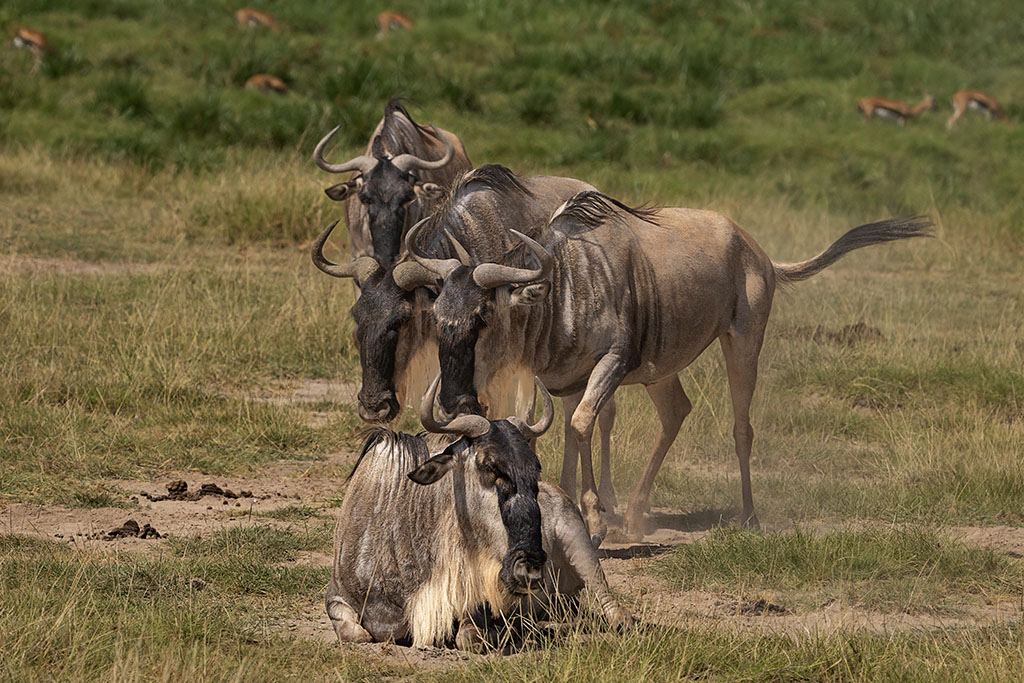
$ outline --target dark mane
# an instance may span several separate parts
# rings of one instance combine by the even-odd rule
[[[533,193],[525,186],[519,176],[506,167],[496,164],[486,164],[464,174],[453,187],[451,197],[457,197],[471,185],[480,185],[498,194],[509,196],[517,195],[532,197]]]
[[[569,220],[588,228],[596,228],[612,218],[621,218],[621,211],[652,225],[658,225],[656,218],[660,209],[656,207],[639,207],[633,208],[597,191],[583,191],[572,197],[552,219],[552,223],[558,221]]]
[[[422,228],[422,234],[418,236],[418,248],[436,258],[452,258],[456,255],[444,233],[445,229],[459,236],[463,229],[461,221],[456,210],[457,204],[466,194],[483,189],[496,193],[503,199],[516,199],[534,196],[519,176],[506,167],[495,164],[487,164],[466,172],[454,183]]]
[[[345,479],[346,484],[353,477],[369,450],[382,441],[387,441],[390,448],[419,456],[415,458],[418,462],[428,457],[426,442],[418,435],[414,435],[402,432],[398,432],[382,427],[374,427],[367,430],[364,442],[354,467]]]
[[[380,135],[384,150],[394,155],[405,153],[417,154],[422,152],[422,137],[427,136],[436,139],[432,130],[417,123],[411,116],[405,108],[400,97],[393,97],[387,103]]]

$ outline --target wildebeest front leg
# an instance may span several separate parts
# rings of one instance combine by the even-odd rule
[[[656,475],[670,446],[674,442],[683,421],[692,409],[692,405],[681,386],[677,376],[673,374],[645,388],[656,408],[661,424],[661,428],[653,450],[639,482],[630,497],[627,507],[625,526],[626,533],[631,537],[639,539],[644,536],[644,515],[647,511],[650,492]]]
[[[598,601],[606,618],[612,627],[618,629],[625,628],[633,624],[633,618],[629,610],[621,606],[612,594],[600,564],[596,549],[591,541],[581,517],[570,501],[565,501],[565,505],[555,513],[557,517],[553,524],[556,538],[569,565],[586,587]]]
[[[373,637],[360,624],[359,616],[354,609],[337,596],[327,598],[326,605],[327,612],[340,642],[373,642]]]
[[[599,546],[607,531],[607,525],[601,517],[602,507],[597,493],[592,461],[591,442],[594,425],[600,412],[627,373],[626,364],[622,357],[614,353],[608,353],[599,360],[591,374],[582,399],[573,414],[571,422],[571,430],[577,442],[580,456],[582,480],[581,510],[595,546]]]

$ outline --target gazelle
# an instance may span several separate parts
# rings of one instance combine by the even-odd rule
[[[275,18],[269,14],[252,8],[244,8],[236,11],[234,15],[237,23],[241,26],[246,27],[264,27],[276,32],[279,30],[279,26]]]
[[[31,51],[35,58],[35,63],[32,69],[31,73],[37,73],[41,65],[43,57],[48,54],[52,54],[56,51],[43,33],[24,27],[17,27],[11,43],[13,47],[20,49],[27,49]]]
[[[245,88],[260,90],[264,92],[274,92],[285,95],[288,91],[288,87],[281,79],[269,74],[262,73],[251,76],[245,83]]]
[[[992,96],[976,90],[961,90],[951,95],[951,101],[953,113],[946,123],[947,130],[951,129],[967,109],[972,109],[984,112],[989,120],[995,117],[1006,121],[1007,116],[997,101]]]
[[[380,36],[391,30],[398,30],[409,29],[413,27],[413,21],[407,16],[398,12],[386,11],[377,15],[376,20],[376,25],[378,29],[378,35]]]
[[[895,118],[901,127],[906,120],[917,116],[925,110],[936,110],[937,106],[933,97],[926,94],[922,100],[915,105],[911,105],[906,102],[879,97],[865,97],[859,101],[858,108],[868,120],[874,116],[885,118]]]

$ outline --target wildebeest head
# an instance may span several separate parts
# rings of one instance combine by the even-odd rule
[[[474,264],[467,252],[452,235],[447,235],[459,257],[455,259],[430,259],[418,253],[415,246],[416,234],[422,222],[411,228],[406,238],[406,248],[416,261],[444,281],[433,307],[437,325],[440,368],[444,379],[440,394],[441,407],[448,416],[466,414],[485,415],[485,409],[479,402],[477,389],[474,385],[476,347],[482,333],[490,325],[499,301],[513,306],[539,304],[547,295],[551,283],[547,281],[553,266],[553,259],[544,247],[529,237],[515,230],[511,231],[540,262],[537,268],[521,268],[492,263]]]
[[[499,577],[510,593],[523,594],[539,587],[546,556],[542,546],[540,509],[537,497],[541,465],[529,441],[538,437],[550,427],[554,414],[553,401],[541,382],[535,379],[543,400],[543,413],[538,423],[531,425],[516,417],[491,422],[479,415],[462,415],[449,422],[438,422],[434,416],[434,406],[441,375],[439,374],[423,398],[420,408],[420,420],[427,431],[459,435],[459,439],[423,463],[407,476],[420,485],[433,484],[454,468],[464,478],[466,494],[462,499],[456,494],[457,513],[461,516],[475,505],[486,505],[496,497],[503,532],[507,537],[507,549],[502,558]],[[490,536],[498,538],[503,534],[494,527]],[[492,515],[484,514],[482,519],[496,523]],[[479,492],[480,498],[472,498],[472,491]],[[457,510],[461,504],[466,510]]]
[[[325,189],[326,194],[333,200],[342,201],[355,197],[364,207],[368,215],[374,254],[391,262],[398,254],[408,205],[420,197],[437,198],[444,192],[438,184],[419,181],[414,171],[439,169],[454,159],[455,147],[436,127],[430,126],[434,136],[445,144],[446,152],[440,159],[429,161],[410,154],[392,155],[386,152],[380,134],[374,138],[371,148],[372,155],[362,155],[341,164],[328,163],[323,156],[323,151],[340,126],[330,131],[317,145],[314,151],[314,162],[322,169],[332,173],[358,172],[353,178]]]
[[[362,372],[361,388],[358,394],[358,413],[367,422],[388,422],[397,417],[400,407],[396,390],[396,378],[402,376],[414,354],[417,341],[407,327],[415,314],[432,304],[433,293],[419,286],[434,283],[437,278],[416,263],[382,267],[374,257],[360,257],[346,266],[334,265],[323,256],[322,247],[336,225],[336,220],[317,237],[311,249],[312,260],[321,271],[336,277],[352,277],[362,291],[351,310],[356,327],[356,336]]]

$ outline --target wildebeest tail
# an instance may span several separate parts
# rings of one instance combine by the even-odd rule
[[[922,216],[889,219],[856,227],[842,236],[820,254],[811,259],[796,263],[773,263],[777,282],[782,285],[808,279],[834,263],[847,253],[860,248],[884,242],[923,236],[930,236],[931,221]]]

